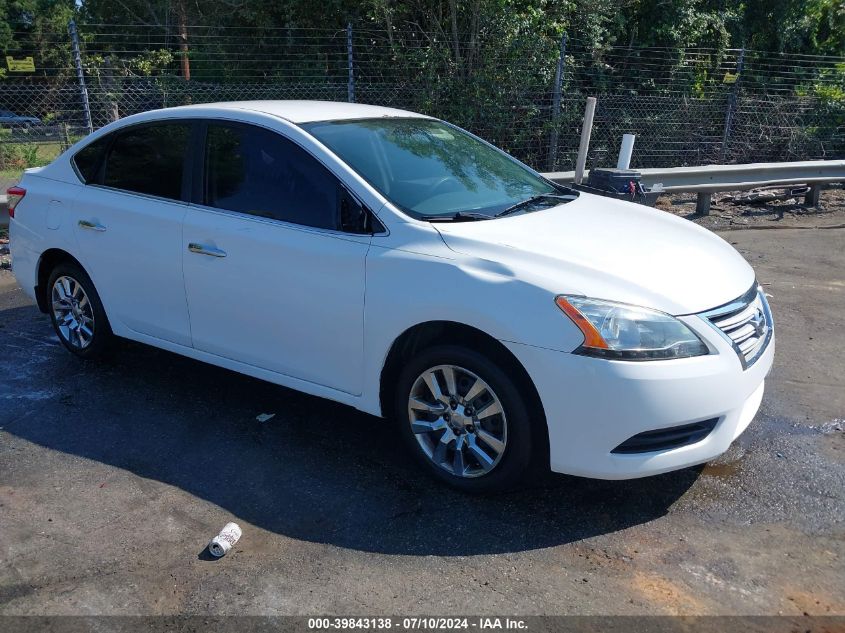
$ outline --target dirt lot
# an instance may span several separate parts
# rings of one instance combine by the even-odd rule
[[[773,188],[753,191],[726,192],[714,194],[710,215],[702,217],[695,214],[696,194],[677,194],[660,196],[656,206],[661,209],[691,220],[712,230],[718,231],[730,229],[799,227],[803,228],[823,226],[845,226],[845,185],[837,184],[822,190],[818,207],[809,207],[804,204],[804,195],[800,193],[802,187]],[[768,202],[748,203],[747,198],[761,194],[776,194],[781,198]]]
[[[0,271],[0,599],[0,614],[449,614],[845,614],[845,432],[845,229],[734,230],[722,234],[751,261],[769,292],[778,330],[778,352],[760,414],[724,457],[704,467],[631,482],[603,482],[556,476],[533,489],[491,498],[468,497],[443,488],[420,475],[399,450],[386,423],[347,408],[149,348],[125,343],[113,360],[102,364],[79,363],[60,347],[46,320],[23,295],[8,271]],[[239,522],[245,534],[229,557],[213,562],[203,551],[209,538],[230,519]],[[801,225],[836,224],[842,220],[822,213]],[[263,424],[255,416],[266,411],[277,415]]]

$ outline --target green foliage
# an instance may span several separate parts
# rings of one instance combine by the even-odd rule
[[[819,100],[822,105],[838,105],[845,106],[845,89],[839,86],[819,85],[814,87],[813,93]]]
[[[0,0],[0,46],[6,54],[35,56],[38,70],[34,83],[48,76],[75,81],[66,22],[72,17],[78,22],[95,126],[140,109],[257,96],[268,98],[346,98],[346,25],[353,22],[357,99],[430,113],[452,121],[525,158],[546,160],[549,139],[558,133],[576,136],[585,94],[613,94],[620,102],[611,136],[636,128],[639,134],[658,138],[679,121],[699,121],[701,143],[718,143],[723,130],[723,109],[728,92],[777,94],[808,109],[801,133],[811,137],[841,139],[845,67],[818,71],[832,64],[801,56],[782,72],[778,72],[778,57],[759,50],[788,54],[845,56],[845,2],[841,0],[320,0],[18,0]],[[570,36],[561,113],[552,113],[551,95],[562,32]],[[756,117],[772,139],[790,128],[796,113],[773,111]],[[20,101],[35,114],[68,109],[74,98],[55,91],[38,103]],[[741,82],[734,87],[725,71],[735,74],[736,49],[747,48]],[[0,84],[9,79],[0,63]]]
[[[166,69],[173,63],[175,55],[172,52],[164,49],[156,49],[158,50],[145,51],[136,57],[127,61],[127,66],[132,70],[143,76],[150,76]]]
[[[317,4],[310,0],[254,0],[238,3],[221,0],[194,2],[183,0],[83,0],[78,11],[81,22],[123,25],[171,26],[174,32],[182,14],[188,24],[220,29],[221,33],[233,25],[253,29],[253,36],[242,44],[247,49],[260,45],[279,28],[343,28],[349,20],[381,30],[396,30],[412,27],[438,36],[438,43],[444,44],[457,67],[473,54],[472,39],[483,33],[496,32],[508,36],[556,37],[565,28],[592,47],[615,45],[637,46],[738,48],[744,44],[760,50],[845,55],[845,4],[840,0],[629,0],[623,3],[618,0],[376,0],[325,0]],[[0,13],[4,3],[54,5],[70,0],[0,0]],[[452,40],[456,31],[465,40],[456,47]]]
[[[11,143],[0,141],[0,169],[6,170],[13,169],[22,169],[46,165],[50,161],[39,158],[39,146],[35,143]]]
[[[200,46],[208,55],[192,61],[192,76],[235,77],[244,70],[244,60],[258,60],[263,49],[279,45],[280,29],[315,28],[342,30],[348,21],[386,34],[393,46],[401,32],[412,29],[429,37],[426,63],[433,63],[440,73],[446,64],[450,73],[465,77],[483,67],[486,53],[480,41],[495,32],[497,43],[511,50],[514,39],[534,38],[542,43],[539,55],[554,55],[558,35],[565,30],[587,48],[600,53],[612,46],[684,48],[707,47],[722,50],[744,46],[760,50],[812,54],[845,55],[845,3],[839,0],[625,0],[410,0],[257,0],[235,3],[228,0],[80,0],[0,0],[0,49],[18,54],[34,54],[42,74],[70,72],[70,47],[65,34],[68,20],[74,16],[80,24],[106,25],[82,28],[83,41],[97,41],[101,34],[108,33],[132,74],[150,76],[166,68],[176,72],[180,54],[178,36],[181,24],[204,28],[201,41],[188,40],[189,53]],[[143,26],[171,34],[173,45],[166,50],[147,49],[144,39],[116,38],[124,25]],[[214,38],[241,28],[247,33],[234,50],[229,40]],[[271,78],[273,69],[260,68],[261,74]],[[316,67],[303,69],[303,74],[314,73]],[[212,68],[207,59],[217,60]]]
[[[70,45],[67,37],[62,38],[62,42],[58,44],[55,37],[57,33],[66,33],[68,21],[74,16],[76,8],[74,0],[0,0],[0,47],[4,55],[25,56],[32,56],[36,58],[37,75],[56,74],[57,69],[69,68],[70,54]],[[12,73],[6,72],[4,77],[8,78]],[[5,73],[0,72],[1,79]]]
[[[840,0],[771,0],[765,1],[748,2],[742,15],[741,35],[754,48],[781,52],[826,55],[845,55],[845,4]]]

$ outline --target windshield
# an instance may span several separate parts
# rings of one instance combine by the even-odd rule
[[[492,216],[529,198],[546,194],[558,194],[559,190],[513,158],[451,125],[435,120],[416,118],[382,118],[378,119],[310,123],[302,126],[341,158],[382,194],[401,209],[414,217],[424,219],[453,216],[457,213],[479,213]]]

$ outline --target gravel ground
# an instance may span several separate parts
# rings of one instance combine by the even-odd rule
[[[0,270],[7,269],[10,267],[9,241],[8,236],[8,228],[0,228]]]
[[[0,271],[0,609],[0,614],[452,614],[845,614],[842,581],[845,576],[845,360],[845,230],[750,230],[722,233],[752,262],[769,293],[778,329],[778,352],[759,416],[724,456],[703,467],[630,482],[604,482],[557,476],[521,492],[485,498],[471,497],[445,489],[420,474],[408,461],[385,422],[341,406],[154,349],[127,343],[106,363],[84,364],[62,350],[47,321],[18,289],[9,271]],[[209,538],[231,519],[242,525],[244,536],[227,558],[214,561],[203,551]],[[257,422],[260,413],[276,413],[270,421]]]
[[[824,189],[821,193],[818,207],[809,207],[805,205],[803,195],[788,195],[792,188],[776,188],[764,190],[788,196],[783,199],[766,203],[750,204],[742,200],[752,192],[745,191],[714,194],[710,214],[706,216],[700,216],[695,213],[696,201],[696,194],[681,194],[661,196],[656,205],[660,209],[687,218],[714,231],[751,228],[771,228],[833,226],[845,226],[845,185],[837,184]]]

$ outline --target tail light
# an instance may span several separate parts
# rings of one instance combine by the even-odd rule
[[[15,218],[15,208],[24,197],[26,195],[26,191],[23,187],[14,186],[7,189],[8,203],[8,210],[10,218]]]

